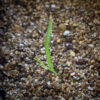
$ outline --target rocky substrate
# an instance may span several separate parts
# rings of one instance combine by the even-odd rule
[[[0,98],[6,96],[7,100],[100,100],[100,42],[100,1],[95,2],[84,0],[30,0],[26,5],[26,0],[22,0],[22,2],[13,2],[11,0],[8,7],[6,7],[6,12],[9,17],[10,21],[10,26],[6,32],[4,32],[7,36],[7,41],[3,40],[0,46],[1,49],[0,58]],[[46,61],[44,45],[44,39],[48,24],[50,14],[53,18],[53,28],[51,36],[50,47],[51,59],[53,63],[55,69],[57,73],[59,73],[60,77],[55,76],[54,74],[45,69],[33,59],[36,58],[40,59],[47,64]]]

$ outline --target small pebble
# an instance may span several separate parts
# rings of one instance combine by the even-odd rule
[[[88,86],[88,89],[92,91],[94,89],[92,87]]]
[[[74,76],[75,74],[75,72],[71,73],[71,76]]]
[[[36,96],[35,96],[31,99],[34,100],[38,100],[40,99]]]
[[[63,35],[65,36],[70,35],[70,31],[66,30],[67,31],[64,31]]]
[[[70,63],[72,62],[68,61],[65,63],[69,66],[72,64]]]
[[[59,39],[57,39],[57,43],[60,43],[62,41]]]
[[[59,24],[58,29],[61,31],[65,31],[66,30],[66,26],[63,24]]]
[[[3,35],[4,34],[4,30],[2,29],[0,29],[0,35]]]
[[[42,52],[41,50],[41,54],[45,54],[45,53],[44,49]]]
[[[59,96],[59,100],[65,100],[65,98],[61,96]]]
[[[29,79],[27,80],[29,80],[33,79],[32,78],[31,74],[30,76],[29,74],[27,78]]]
[[[70,54],[71,56],[75,56],[75,52],[71,50],[70,49]]]
[[[71,97],[67,100],[73,100],[73,97]]]
[[[55,3],[54,5],[53,3],[51,6],[52,9],[55,9],[56,7]]]
[[[49,81],[46,83],[49,85],[52,83]]]
[[[31,23],[29,24],[33,26],[35,24],[33,22],[29,22]]]
[[[43,40],[40,40],[39,43],[42,44],[43,44]]]
[[[84,89],[86,89],[86,84],[84,83],[82,83],[81,87]]]

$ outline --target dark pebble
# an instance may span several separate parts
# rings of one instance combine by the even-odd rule
[[[1,89],[0,90],[0,100],[6,100],[6,94],[5,90]]]
[[[4,33],[4,31],[1,27],[0,29],[0,35],[3,35]]]
[[[66,43],[66,49],[68,50],[73,49],[73,47],[71,43],[67,44],[69,43]]]
[[[44,84],[43,89],[49,89],[49,88],[46,84],[45,86]]]
[[[73,39],[73,37],[67,36],[66,38],[66,42],[68,42],[72,43]]]
[[[75,63],[78,65],[85,65],[87,62],[82,59],[80,59]]]
[[[0,57],[0,63],[1,65],[5,65],[7,62],[8,61],[4,58],[6,57]]]

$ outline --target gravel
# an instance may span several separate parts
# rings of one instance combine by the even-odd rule
[[[99,10],[100,2],[88,1],[84,0],[78,1],[80,0],[72,0],[72,3],[70,0],[64,1],[66,0],[57,0],[59,1],[53,0],[49,1],[39,0],[31,0],[28,2],[25,0],[20,0],[19,2],[10,0],[11,3],[7,3],[6,9],[7,9],[4,23],[10,23],[10,25],[6,31],[0,29],[0,33],[8,34],[0,37],[0,75],[0,99],[5,98],[5,97],[9,100],[67,100],[100,100],[100,67],[99,69],[100,63],[100,14]],[[51,60],[54,66],[54,69],[60,74],[59,78],[52,73],[45,69],[38,63],[33,59],[36,58],[41,59],[46,65],[46,58],[44,48],[44,40],[50,14],[53,18],[53,28],[51,37],[50,50]]]

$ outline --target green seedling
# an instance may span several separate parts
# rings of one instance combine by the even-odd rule
[[[48,65],[47,67],[41,60],[37,59],[34,59],[43,66],[43,68],[47,69],[52,72],[56,75],[58,76],[58,73],[54,70],[53,65],[50,59],[49,45],[50,37],[50,35],[52,31],[52,27],[53,19],[51,17],[49,23],[48,27],[45,38],[44,47],[45,45],[45,50],[46,58]]]

